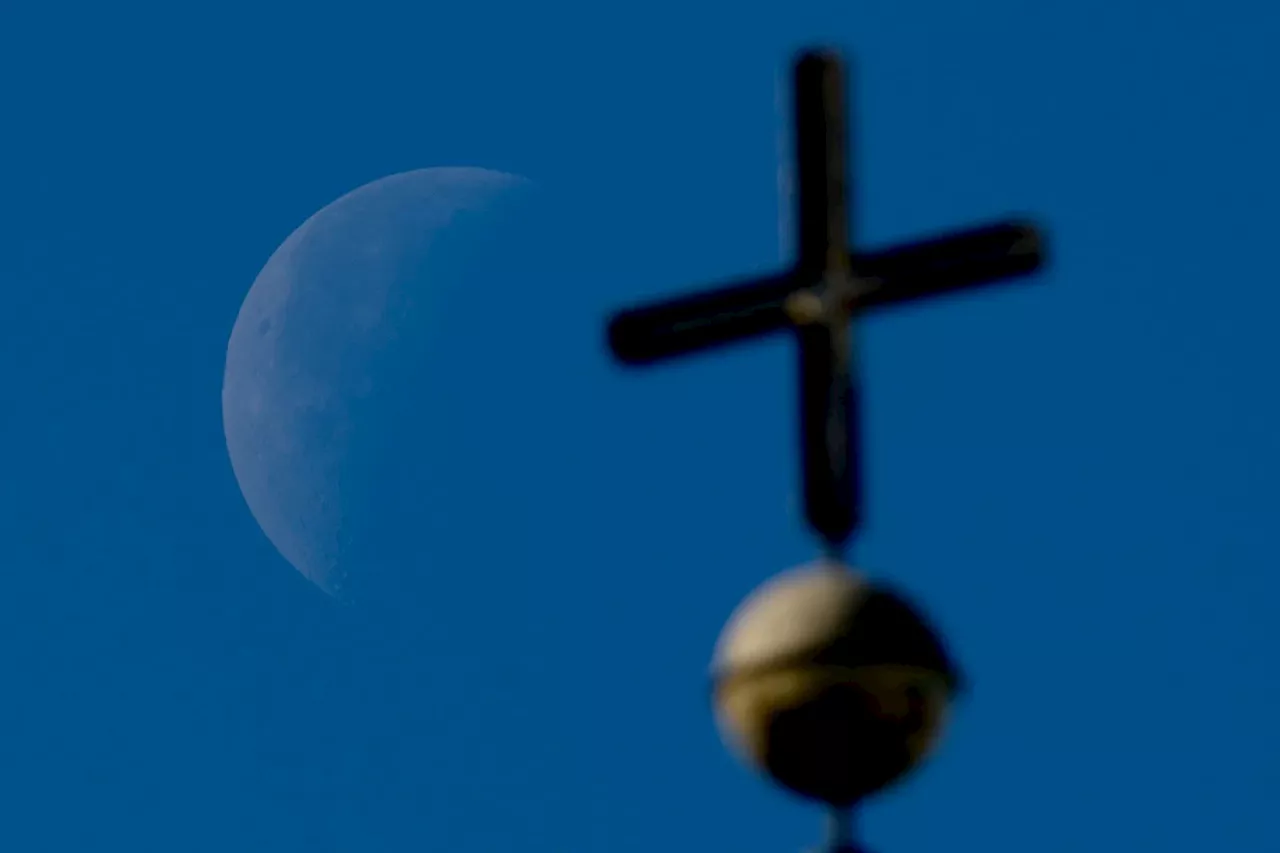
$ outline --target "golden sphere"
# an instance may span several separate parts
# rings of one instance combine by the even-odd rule
[[[733,614],[718,643],[713,664],[714,694],[717,722],[726,741],[743,758],[795,793],[838,806],[847,806],[891,784],[919,764],[937,741],[950,700],[957,688],[957,674],[938,638],[904,599],[835,562],[823,561],[784,573],[760,587]]]

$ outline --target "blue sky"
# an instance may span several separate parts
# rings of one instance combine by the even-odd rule
[[[1274,518],[1280,509],[1274,233],[1280,194],[1277,15],[1259,3],[1019,2],[520,4],[505,1],[454,5],[8,4],[0,15],[0,235],[2,440],[0,666],[0,846],[7,851],[454,851],[801,850],[819,837],[817,815],[737,766],[719,745],[706,704],[706,663],[731,607],[762,580],[816,553],[794,507],[792,356],[784,339],[638,374],[610,366],[599,341],[605,313],[619,305],[779,264],[775,81],[796,46],[815,40],[843,45],[855,57],[858,239],[875,246],[1018,212],[1036,213],[1052,236],[1052,268],[1035,283],[867,319],[861,326],[870,509],[856,562],[908,588],[947,634],[974,684],[936,761],[867,811],[864,834],[877,851],[1277,850],[1280,738],[1276,731]],[[243,296],[276,246],[309,215],[349,190],[389,173],[446,164],[483,166],[528,176],[547,192],[533,261],[469,305],[492,311],[502,343],[479,368],[461,356],[481,332],[467,311],[447,323],[440,345],[478,374],[510,362],[522,409],[499,422],[421,391],[424,446],[450,435],[521,436],[499,470],[441,469],[417,545],[438,595],[414,624],[391,626],[327,599],[281,559],[248,513],[227,460],[219,401],[227,339]],[[501,493],[508,525],[487,531],[478,477]]]

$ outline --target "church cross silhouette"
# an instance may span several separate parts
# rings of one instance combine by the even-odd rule
[[[1000,222],[886,250],[862,254],[851,249],[848,203],[847,124],[842,61],[832,50],[802,52],[793,69],[797,209],[797,259],[784,272],[620,312],[609,321],[608,342],[616,358],[626,364],[646,364],[787,329],[795,331],[799,351],[800,425],[805,516],[832,556],[838,558],[860,522],[857,397],[854,391],[852,318],[860,312],[1031,274],[1042,265],[1042,238],[1035,227],[1023,221]]]

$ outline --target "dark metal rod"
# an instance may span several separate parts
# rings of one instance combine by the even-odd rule
[[[1044,262],[1044,241],[1036,226],[1020,221],[1006,221],[950,234],[900,247],[853,258],[860,286],[856,301],[858,310],[901,304],[953,291],[1005,281],[1035,272]]]
[[[649,363],[720,345],[754,338],[784,328],[789,323],[784,307],[788,296],[797,289],[795,278],[788,273],[730,285],[708,292],[666,300],[648,306],[622,311],[610,320],[607,331],[610,348],[619,360],[632,364]]]
[[[822,853],[867,853],[858,843],[854,827],[854,816],[851,809],[832,807],[828,813],[827,822],[827,836]]]
[[[800,436],[805,517],[827,545],[827,556],[840,560],[847,542],[861,521],[860,503],[859,416],[850,367],[852,343],[848,322],[832,326],[820,325],[801,327],[798,331],[799,350]]]
[[[809,51],[799,57],[794,68],[794,98],[796,186],[798,211],[797,222],[798,269],[805,273],[826,276],[847,274],[849,270],[849,199],[846,128],[847,122],[842,62],[836,53],[825,51]]]
[[[849,181],[847,154],[847,123],[843,64],[837,53],[812,50],[801,55],[794,67],[795,157],[797,175],[798,241],[797,271],[813,288],[809,298],[814,299],[804,324],[797,327],[799,343],[799,416],[805,515],[810,525],[826,543],[829,552],[839,554],[859,523],[858,445],[856,440],[857,398],[854,382],[850,296],[855,292],[850,276]]]
[[[850,258],[858,279],[851,307],[858,312],[912,302],[920,298],[1007,281],[1033,273],[1043,265],[1043,237],[1033,225],[1012,220],[960,231],[917,243]],[[612,317],[608,327],[609,347],[620,361],[631,364],[649,363],[720,345],[760,337],[791,325],[784,304],[799,287],[815,284],[789,272],[732,284],[696,295],[671,298],[647,306],[626,310]]]

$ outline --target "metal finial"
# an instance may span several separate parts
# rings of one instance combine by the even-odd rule
[[[851,807],[897,780],[920,762],[934,743],[958,679],[940,640],[899,596],[862,580],[846,567],[845,552],[861,521],[859,423],[853,320],[864,313],[1029,275],[1042,266],[1044,238],[1032,224],[1016,218],[871,253],[854,246],[846,92],[839,54],[821,50],[804,52],[793,67],[795,259],[788,269],[618,312],[608,321],[607,341],[616,359],[626,365],[646,365],[789,329],[797,342],[800,456],[806,521],[823,543],[825,571],[807,571],[765,584],[729,622],[717,651],[713,694],[717,717],[728,742],[747,760],[795,793],[832,805],[824,847],[814,853],[869,853],[855,837]]]

